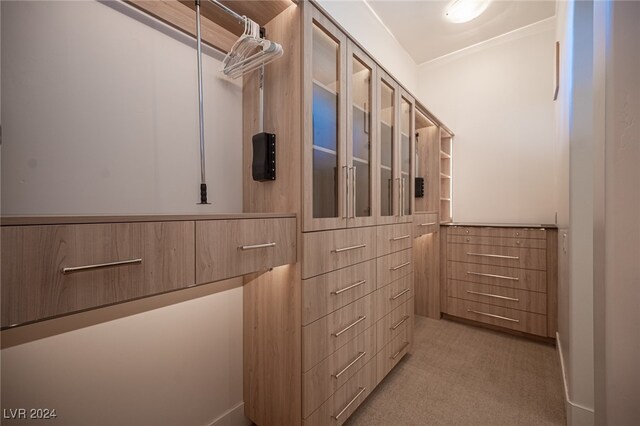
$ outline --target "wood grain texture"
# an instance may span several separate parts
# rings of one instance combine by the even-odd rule
[[[376,375],[376,359],[372,359],[342,386],[310,416],[304,420],[304,426],[311,426],[342,425],[372,391],[377,384]],[[339,414],[352,400],[353,402],[345,412],[336,420],[333,417]],[[354,399],[360,393],[360,394],[354,401]]]
[[[417,177],[423,177],[425,180],[425,193],[424,197],[415,199],[416,213],[431,212],[437,212],[439,209],[439,191],[440,177],[439,173],[440,153],[440,146],[438,137],[439,133],[438,128],[425,118],[424,123],[428,127],[419,127],[418,120],[416,120],[416,132],[418,136],[416,144],[418,153]],[[422,114],[418,108],[415,115],[418,117]]]
[[[331,354],[375,323],[376,319],[375,311],[374,294],[370,294],[302,328],[303,348],[303,371],[307,371]],[[336,334],[363,317],[364,319],[337,337]]]
[[[194,10],[185,4],[176,0],[126,0],[126,2],[154,17],[193,37],[196,37],[196,16]],[[203,42],[227,53],[238,38],[236,34],[223,26],[219,22],[202,15],[201,20],[201,36]],[[242,26],[236,24],[236,26],[243,30]],[[194,1],[184,3],[194,4]]]
[[[534,292],[503,287],[492,286],[488,285],[454,280],[448,280],[448,296],[460,299],[525,311],[545,315],[547,314],[547,293]]]
[[[375,258],[376,252],[376,227],[366,227],[364,228],[354,228],[339,230],[305,233],[303,235],[303,278],[307,278]],[[335,251],[361,245],[365,246],[344,251]]]
[[[189,286],[194,284],[194,222],[184,222],[132,223],[30,226],[5,226],[1,228],[2,236],[2,327],[28,322],[120,302]],[[82,271],[65,275],[61,268],[91,265],[142,258],[142,263]]]
[[[408,300],[413,297],[414,293],[413,280],[413,275],[409,274],[377,290],[375,294],[376,312],[376,319],[379,319],[386,315],[403,304]],[[406,292],[405,290],[410,290]]]
[[[413,222],[414,230],[414,237],[419,237],[419,236],[431,233],[438,232],[439,228],[438,213],[421,213],[419,214],[415,214]]]
[[[491,285],[547,293],[547,279],[546,272],[534,270],[515,268],[486,265],[449,261],[446,266],[446,273],[449,279],[453,279]],[[495,277],[483,275],[477,275],[477,273],[501,276]],[[513,279],[499,278],[504,277],[517,278],[517,280]],[[467,273],[472,271],[472,274]]]
[[[296,219],[254,219],[241,221],[234,220],[224,221],[200,221],[196,223],[196,283],[201,284],[259,271],[265,271],[273,267],[296,262]],[[241,246],[259,245],[274,242],[276,246],[246,250],[241,249]]]
[[[448,243],[447,254],[449,260],[487,265],[502,266],[529,269],[542,270],[546,270],[546,250],[540,249],[517,248],[493,246],[484,246],[468,244],[460,244]],[[486,255],[490,255],[507,256],[512,258],[503,258],[480,256],[477,254]]]
[[[411,248],[413,244],[413,232],[412,225],[408,223],[403,224],[377,226],[377,236],[376,253],[378,257],[399,251]]]
[[[447,244],[449,226],[440,226],[440,232],[439,230],[440,238],[439,244],[440,250],[439,262],[440,280],[440,309],[442,313],[448,312],[447,303],[447,289],[448,269]]]
[[[259,132],[259,84],[257,71],[245,75],[243,85],[243,212],[293,212],[302,217],[301,195],[302,115],[302,67],[301,12],[299,7],[292,5],[265,26],[268,38],[282,45],[284,52],[283,56],[265,67],[264,102],[264,131],[276,134],[276,181],[258,182],[253,180],[251,171],[253,151],[252,137]]]
[[[413,340],[413,322],[412,320],[404,330],[396,336],[379,351],[376,358],[377,366],[377,379],[378,383],[390,372],[405,355],[411,351]]]
[[[483,237],[514,238],[530,238],[546,240],[546,234],[547,230],[544,228],[535,228],[529,229],[506,227],[502,228],[498,227],[470,226],[449,226],[448,229],[449,235],[459,235],[466,236],[471,235]]]
[[[547,336],[547,315],[542,315],[480,303],[457,299],[449,297],[447,302],[448,312],[451,315],[497,326],[540,336]],[[492,317],[472,312],[472,310],[486,314],[490,314],[517,320],[518,322]]]
[[[409,274],[413,271],[413,257],[411,248],[401,251],[377,258],[377,281],[378,289]]]
[[[543,249],[547,249],[547,241],[539,239],[519,238],[506,238],[498,237],[478,236],[466,235],[468,236],[456,235],[448,235],[448,243],[470,244],[479,245],[489,245],[493,246],[533,248]]]
[[[299,425],[301,421],[302,394],[301,377],[301,312],[299,308],[301,296],[299,264],[278,267],[269,272],[246,277],[243,289],[244,319],[243,362],[244,366],[243,389],[245,408],[245,415],[258,425]]]
[[[303,375],[303,417],[307,417],[334,393],[371,359],[376,355],[376,327],[372,326],[328,357]],[[347,369],[341,376],[334,377],[356,359],[359,359]]]
[[[430,318],[439,319],[441,314],[440,299],[440,237],[439,233],[433,233],[419,237],[414,240],[413,256],[414,262],[415,311],[417,315],[425,316]]]
[[[376,260],[370,260],[365,262],[314,277],[302,281],[303,297],[303,325],[306,325],[370,293],[376,289]],[[346,288],[365,280],[364,283],[338,294],[333,293]]]
[[[558,329],[558,313],[557,300],[559,268],[558,245],[558,230],[547,230],[547,318],[547,337],[556,338],[556,333]]]
[[[414,306],[414,302],[412,297],[398,307],[380,319],[376,324],[376,345],[379,351],[388,343],[397,336],[401,334],[406,334],[407,328],[413,324]]]

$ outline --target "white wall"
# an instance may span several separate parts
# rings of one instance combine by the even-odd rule
[[[92,214],[240,212],[242,208],[241,149],[241,86],[219,78],[219,60],[207,55],[204,59],[207,172],[211,206],[197,206],[200,180],[196,64],[194,41],[118,2],[11,2],[2,2],[2,131],[2,214]]]
[[[197,121],[196,60],[193,41],[119,2],[2,2],[1,6],[2,104],[2,214],[41,214],[239,212],[242,207],[241,150],[241,86],[218,78],[219,60],[205,55],[205,101],[208,177],[211,206],[198,206],[199,163]],[[242,288],[235,288],[147,311],[135,308],[136,314],[12,346],[1,351],[2,408],[39,407],[57,408],[58,420],[47,424],[83,425],[112,424],[206,425],[231,411],[224,424],[242,424]],[[139,306],[155,298],[117,306]],[[28,334],[35,326],[10,331]],[[74,323],[85,313],[65,318]],[[102,316],[107,308],[90,312]]]
[[[554,46],[554,19],[552,18],[481,44],[423,64],[419,66],[419,99],[456,134],[453,149],[453,221],[493,223],[555,223],[558,167],[556,160],[558,153],[555,135],[553,100]]]
[[[418,91],[418,78],[416,64],[407,52],[376,17],[369,7],[361,0],[318,0],[319,5],[323,8],[388,71],[404,86],[417,97]]]

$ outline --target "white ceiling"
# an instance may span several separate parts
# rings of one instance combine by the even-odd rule
[[[452,0],[366,0],[375,12],[396,38],[418,64],[434,59],[545,19],[555,15],[555,0],[492,0],[484,13],[470,22],[458,24],[447,21],[444,14],[447,6]]]

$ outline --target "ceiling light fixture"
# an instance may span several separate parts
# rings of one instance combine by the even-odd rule
[[[462,23],[470,21],[476,18],[485,11],[489,4],[489,0],[455,0],[449,4],[445,10],[445,15],[448,20],[454,23]]]

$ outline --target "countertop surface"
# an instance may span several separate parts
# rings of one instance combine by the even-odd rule
[[[460,222],[450,222],[448,223],[441,223],[442,226],[450,226],[473,227],[490,227],[513,228],[545,228],[556,229],[558,225],[552,224],[535,224],[513,223],[482,223]]]

